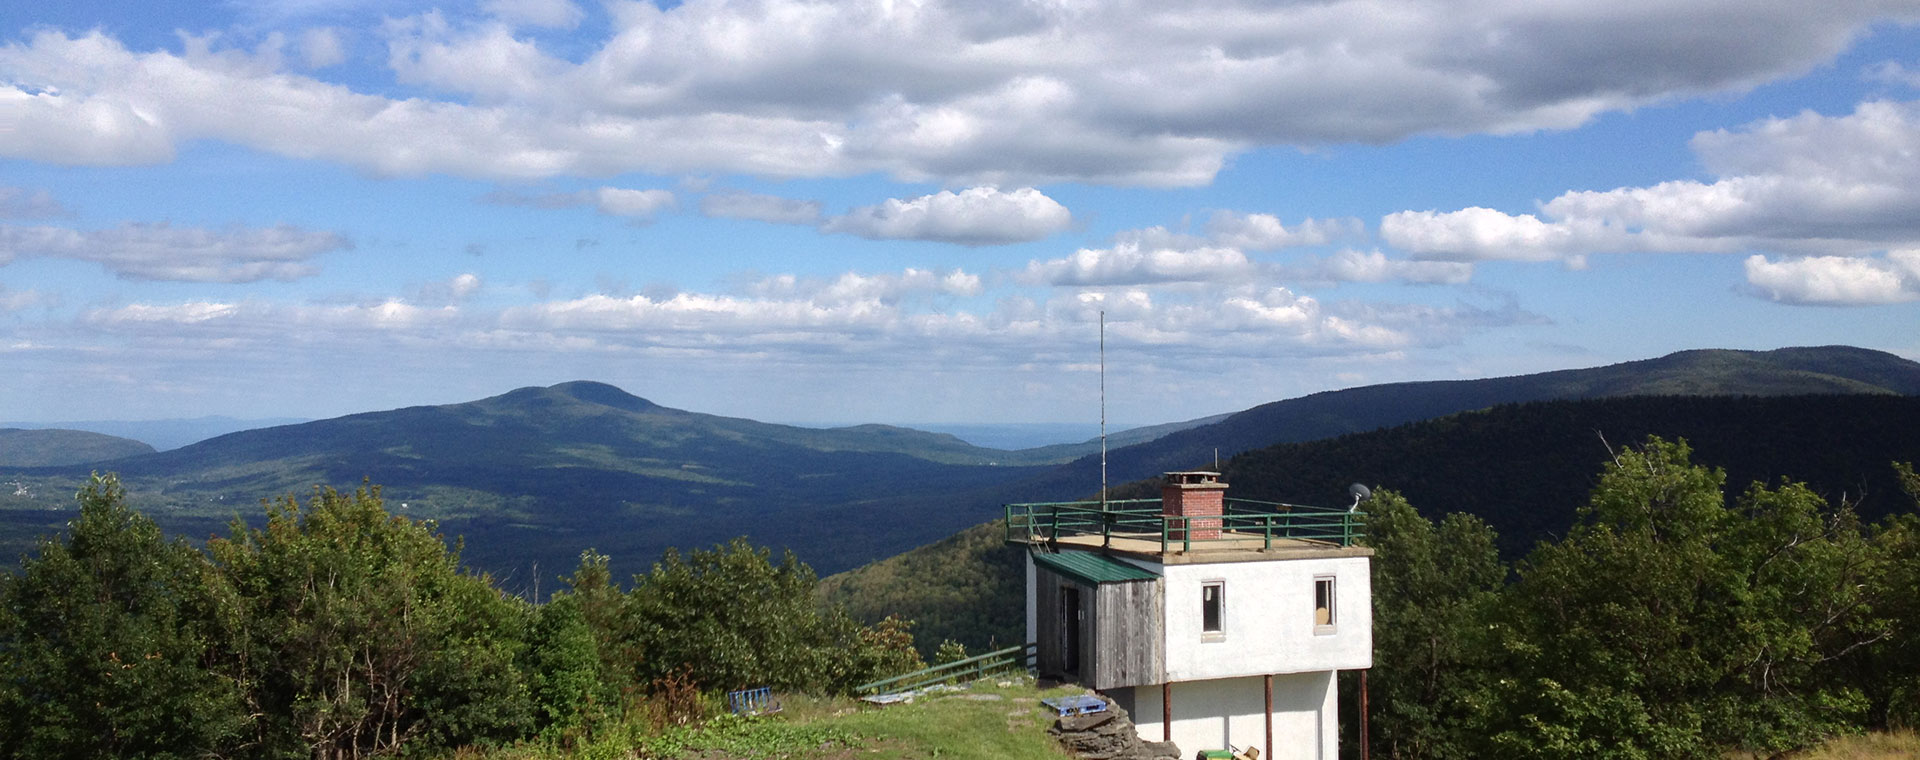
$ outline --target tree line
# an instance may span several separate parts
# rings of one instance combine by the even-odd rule
[[[488,575],[470,572],[435,526],[386,513],[377,487],[346,493],[320,488],[304,503],[290,496],[270,505],[259,529],[235,522],[228,537],[209,539],[204,549],[164,537],[153,521],[129,508],[116,478],[96,475],[77,495],[79,513],[62,536],[47,538],[10,573],[0,574],[0,757],[284,757],[345,758],[539,740],[562,745],[641,712],[657,724],[683,719],[704,692],[754,687],[829,693],[922,666],[904,624],[891,620],[863,627],[839,609],[816,606],[814,572],[788,553],[779,560],[742,540],[685,555],[672,550],[624,588],[610,575],[607,556],[587,552],[564,590],[540,605],[503,592]]]
[[[1846,503],[1831,504],[1801,483],[1754,483],[1729,501],[1723,471],[1692,464],[1688,445],[1652,439],[1613,455],[1570,531],[1559,541],[1542,541],[1511,566],[1502,562],[1493,530],[1477,517],[1456,513],[1429,521],[1396,492],[1378,491],[1368,506],[1368,541],[1373,547],[1375,660],[1370,675],[1370,740],[1374,755],[1390,758],[1719,758],[1729,749],[1775,753],[1805,747],[1840,733],[1920,725],[1920,517],[1909,511],[1866,525]],[[1894,465],[1906,491],[1920,502],[1920,480],[1909,465]]]

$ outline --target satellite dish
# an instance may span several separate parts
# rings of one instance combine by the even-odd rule
[[[1371,490],[1363,484],[1355,482],[1349,486],[1349,492],[1354,498],[1353,504],[1349,507],[1349,512],[1355,511],[1360,503],[1371,497]]]

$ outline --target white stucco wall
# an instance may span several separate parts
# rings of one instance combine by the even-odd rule
[[[1179,682],[1171,684],[1173,722],[1172,739],[1179,747],[1183,757],[1193,757],[1199,750],[1256,747],[1261,749],[1263,760],[1268,760],[1263,676]],[[1337,698],[1333,671],[1320,672],[1274,675],[1272,760],[1338,760]],[[1159,686],[1133,687],[1133,718],[1141,738],[1159,742],[1164,737],[1162,692]]]
[[[1370,668],[1372,651],[1369,559],[1363,556],[1151,566],[1163,576],[1166,616],[1165,662],[1168,679],[1175,682],[1219,679],[1272,673],[1278,674]],[[1336,621],[1331,632],[1317,632],[1314,624],[1315,578],[1335,577]],[[1219,634],[1202,634],[1202,584],[1219,580],[1225,584],[1222,630]]]

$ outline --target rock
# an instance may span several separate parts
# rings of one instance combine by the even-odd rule
[[[1170,742],[1147,742],[1142,740],[1126,711],[1109,701],[1105,711],[1059,718],[1049,730],[1069,752],[1082,760],[1181,760],[1178,747]]]

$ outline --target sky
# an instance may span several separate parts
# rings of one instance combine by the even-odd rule
[[[1392,381],[1488,377],[1650,358],[1679,350],[1849,344],[1920,359],[1920,3],[1915,0],[1316,0],[1312,2],[625,0],[263,0],[0,3],[0,419],[24,421],[324,416],[457,401],[574,379],[602,380],[669,407],[788,423],[1060,423],[1098,420],[1103,313],[1107,417],[1134,425],[1195,418],[1325,390]]]

